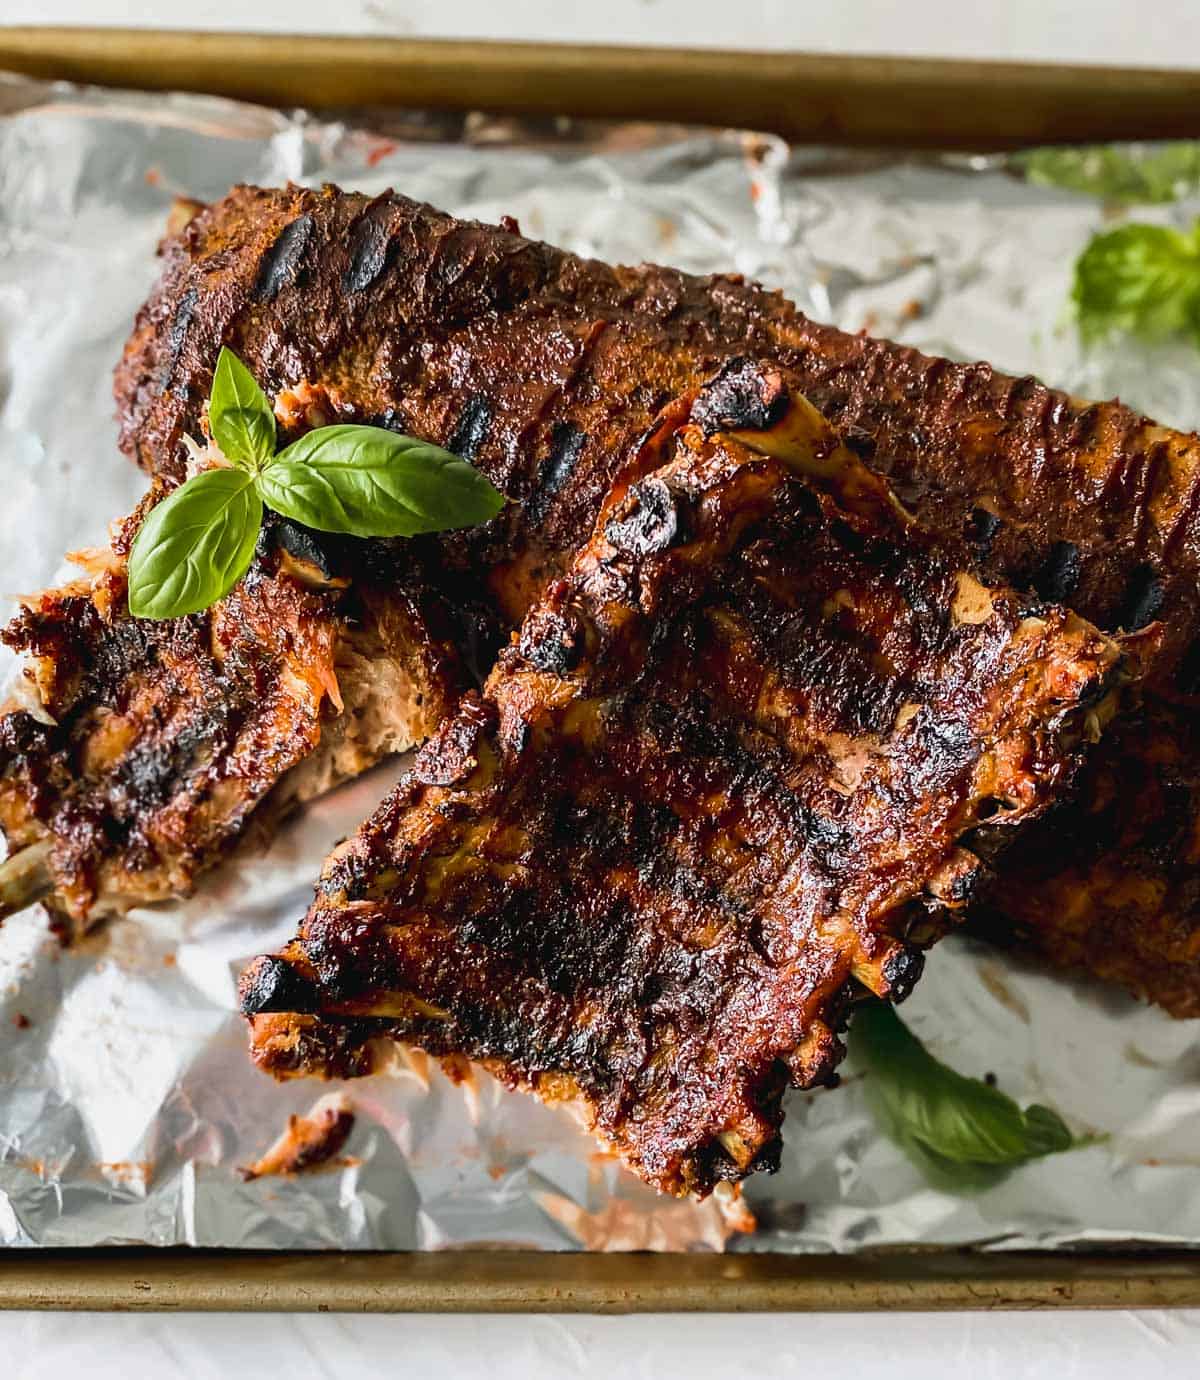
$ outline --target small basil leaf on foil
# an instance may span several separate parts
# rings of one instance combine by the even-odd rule
[[[128,564],[128,600],[130,612],[138,618],[169,619],[201,611],[228,593],[249,567],[262,521],[262,502],[254,486],[254,477],[243,469],[211,469],[193,477],[153,508],[142,524],[131,547]]]
[[[245,365],[230,349],[222,347],[217,361],[209,403],[209,424],[213,439],[227,459],[238,466],[256,469],[273,456],[276,443],[276,428],[274,415],[267,398]]]
[[[1185,333],[1200,347],[1200,221],[1187,232],[1166,226],[1132,223],[1095,235],[1076,262],[1071,296],[1081,333],[1086,342],[1100,339],[1114,332],[1125,332],[1151,340]]]
[[[1029,181],[1095,196],[1113,204],[1164,204],[1200,189],[1200,141],[1178,141],[1159,145],[1111,145],[1039,148],[1012,155],[1012,163]]]
[[[376,427],[337,424],[311,431],[281,452],[259,476],[259,488],[265,503],[282,515],[314,529],[366,537],[408,536],[471,526],[494,517],[504,505],[504,496],[471,464],[437,446]]]
[[[867,1075],[864,1085],[869,1104],[881,1126],[936,1186],[958,1191],[986,1188],[1003,1177],[1009,1170],[1032,1159],[1068,1150],[1080,1144],[1054,1110],[1034,1104],[1023,1111],[1013,1099],[984,1081],[959,1074],[933,1057],[886,1003],[871,1002],[854,1014],[850,1035],[850,1050]]]

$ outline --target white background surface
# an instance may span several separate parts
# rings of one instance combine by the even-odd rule
[[[585,1318],[335,1317],[0,1315],[0,1380],[46,1380],[71,1375],[103,1380],[156,1376],[203,1380],[253,1374],[364,1380],[383,1375],[534,1380],[582,1376],[698,1379],[744,1371],[783,1377],[832,1370],[856,1380],[993,1380],[1139,1379],[1192,1380],[1200,1373],[1200,1313],[1083,1313],[1025,1314]],[[973,5],[970,0],[736,0],[448,0],[188,0],[0,0],[3,23],[90,23],[703,45],[1200,67],[1200,0],[1003,0]]]
[[[83,0],[0,0],[0,18],[7,23],[135,24],[184,27],[603,42],[1025,59],[1152,65],[1200,65],[1200,7],[1195,0],[883,0],[329,0]]]

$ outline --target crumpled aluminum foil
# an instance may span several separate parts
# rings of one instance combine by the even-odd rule
[[[1033,1164],[976,1197],[934,1191],[871,1121],[851,1064],[841,1090],[790,1098],[783,1171],[751,1182],[746,1195],[759,1229],[732,1237],[717,1207],[661,1200],[602,1155],[570,1119],[482,1078],[462,1089],[419,1060],[345,1087],[357,1120],[344,1152],[327,1171],[245,1182],[237,1170],[259,1158],[287,1121],[330,1090],[308,1082],[277,1085],[250,1067],[233,997],[242,962],[290,937],[325,851],[366,815],[399,772],[395,763],[321,800],[284,830],[267,854],[229,864],[187,903],[134,913],[71,952],[60,949],[35,908],[0,929],[0,1242],[13,1246],[135,1243],[294,1248],[440,1248],[491,1243],[521,1247],[838,1251],[905,1243],[1026,1247],[1119,1241],[1200,1243],[1200,1031],[1093,984],[1069,983],[966,940],[941,944],[904,1016],[932,1051],[968,1073],[992,1072],[1011,1095],[1052,1105],[1095,1144]],[[612,260],[660,259],[695,271],[737,270],[783,288],[811,315],[1018,372],[1029,370],[1085,396],[1122,395],[1170,424],[1200,424],[1200,377],[1191,351],[1121,346],[1083,357],[1063,313],[1072,259],[1106,213],[1095,200],[1027,185],[1000,160],[788,150],[777,138],[646,126],[361,114],[340,124],[204,98],[87,91],[0,79],[0,590],[33,590],[61,575],[64,551],[103,540],[110,520],[133,506],[145,481],[116,451],[109,374],[156,269],[153,252],[173,196],[217,197],[234,181],[331,180],[373,193],[390,185],[464,216],[516,215],[527,233]],[[1145,216],[1189,223],[1198,205],[1180,203]]]

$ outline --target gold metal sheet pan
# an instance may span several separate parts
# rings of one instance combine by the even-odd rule
[[[133,1250],[12,1252],[0,1257],[0,1307],[113,1311],[576,1312],[923,1311],[980,1308],[1152,1308],[1200,1306],[1200,1261],[1174,1254],[1095,1256],[1036,1254],[990,1256],[950,1251],[862,1254],[851,1256],[584,1254],[508,1252],[374,1253],[255,1253]]]
[[[41,77],[158,89],[191,89],[271,103],[331,107],[359,104],[695,121],[770,129],[793,139],[830,143],[989,148],[1053,141],[1200,136],[1200,73],[646,49],[109,30],[0,29],[0,66]],[[866,1253],[852,1256],[583,1254],[480,1252],[327,1254],[130,1249],[125,1250],[6,1252],[0,1256],[0,1307],[62,1309],[433,1311],[699,1311],[1200,1306],[1200,1257],[1188,1252],[979,1254],[949,1250]]]
[[[0,66],[34,76],[157,90],[192,90],[285,106],[388,105],[437,110],[485,109],[500,113],[651,119],[774,131],[794,141],[885,146],[994,148],[1100,139],[1185,137],[1200,132],[1200,72],[1073,66],[628,47],[108,29],[0,28]]]

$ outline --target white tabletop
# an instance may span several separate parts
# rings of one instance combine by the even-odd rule
[[[1200,1314],[1116,1313],[817,1315],[582,1317],[347,1316],[115,1315],[12,1315],[0,1319],[0,1355],[6,1380],[142,1380],[234,1380],[242,1376],[332,1380],[373,1380],[384,1376],[407,1380],[575,1380],[708,1380],[742,1373],[771,1380],[830,1373],[856,1380],[1104,1380],[1195,1380],[1200,1352]]]
[[[1044,1377],[1104,1380],[1153,1374],[1156,1380],[1194,1380],[1200,1363],[1200,1312],[797,1316],[589,1318],[375,1317],[0,1315],[0,1375],[9,1380],[77,1375],[99,1380],[157,1375],[206,1380],[255,1373],[295,1377],[454,1376],[457,1380],[591,1376],[700,1377],[748,1369],[769,1376],[797,1376],[827,1365],[857,1380],[1030,1379]],[[117,24],[672,44],[1200,67],[1200,3],[1187,0],[1011,0],[975,7],[960,0],[842,0],[816,5],[789,0],[612,0],[583,5],[567,0],[317,0],[192,0],[185,7],[163,0],[2,0],[0,23]]]
[[[1010,0],[975,5],[958,0],[828,0],[820,5],[799,0],[612,0],[583,4],[573,0],[288,0],[190,0],[184,5],[165,0],[2,0],[0,23],[119,24],[346,33],[759,48],[1176,66],[1200,66],[1200,6],[1190,0]]]

